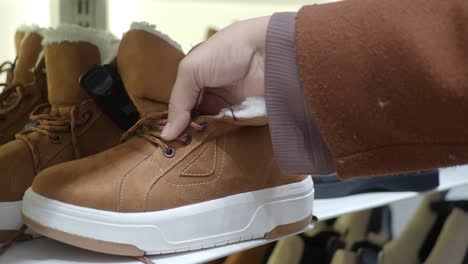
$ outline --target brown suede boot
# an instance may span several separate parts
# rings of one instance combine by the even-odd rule
[[[58,165],[41,172],[25,195],[23,213],[25,223],[36,232],[76,246],[110,254],[136,256],[193,250],[258,238],[281,236],[302,230],[312,220],[313,184],[309,176],[283,174],[274,159],[263,99],[248,99],[243,105],[223,110],[218,116],[200,116],[194,119],[186,130],[176,141],[164,142],[159,135],[167,120],[167,107],[178,64],[184,55],[169,39],[146,24],[134,23],[131,30],[124,35],[118,52],[118,66],[127,90],[143,117],[123,137],[124,143],[109,150],[87,158]]]
[[[50,29],[43,31],[44,39],[44,54],[48,78],[48,100],[50,104],[44,104],[37,107],[31,114],[31,120],[38,123],[24,132],[17,134],[17,139],[0,147],[0,169],[2,173],[0,177],[0,231],[4,239],[9,237],[12,231],[20,227],[21,223],[21,201],[25,191],[30,187],[35,176],[44,169],[59,163],[91,155],[114,146],[118,143],[122,132],[108,117],[104,115],[87,95],[79,86],[78,79],[81,73],[93,64],[101,63],[103,54],[107,56],[109,52],[116,52],[116,45],[109,43],[116,40],[103,33],[74,26],[62,26],[54,30]]]
[[[18,55],[15,62],[8,71],[12,71],[7,78],[7,82],[3,91],[0,95],[0,146],[10,141],[14,140],[14,135],[20,131],[28,121],[30,112],[40,104],[47,102],[47,91],[44,60],[41,54],[42,49],[41,40],[42,42],[41,28],[34,26],[21,26],[18,30],[15,36],[15,44],[17,48]]]

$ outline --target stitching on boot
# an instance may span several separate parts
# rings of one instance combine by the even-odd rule
[[[222,154],[220,169],[218,173],[216,173],[216,177],[209,181],[199,183],[183,184],[178,184],[169,182],[167,179],[164,179],[164,181],[168,184],[175,186],[189,186],[204,185],[215,182],[219,179],[222,174],[224,170],[225,159],[226,153],[227,152],[223,151]],[[226,140],[224,137],[223,142],[223,148],[224,150],[226,144]],[[216,146],[217,148],[217,144],[216,142]]]
[[[153,156],[157,149],[153,149],[155,150],[152,152],[140,162],[139,162],[134,166],[128,170],[122,179],[121,182],[119,190],[119,197],[117,207],[117,211],[120,211],[121,205],[123,201],[124,195],[123,189],[124,189],[126,185],[126,181],[131,174],[134,170],[136,168],[145,161],[149,159]]]
[[[192,159],[192,160],[185,169],[181,172],[181,176],[208,176],[214,173],[214,172],[216,168],[216,161],[217,151],[216,144],[210,143],[209,143],[204,148],[196,157]],[[213,157],[212,158],[213,162],[211,167],[207,172],[203,173],[192,173],[188,172],[205,152],[207,151],[209,147],[214,147]]]

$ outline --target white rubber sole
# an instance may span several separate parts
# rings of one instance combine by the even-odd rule
[[[115,254],[120,253],[108,248],[117,245],[122,245],[134,247],[149,255],[186,251],[222,245],[240,241],[261,238],[276,228],[300,222],[312,215],[314,195],[313,180],[309,177],[303,181],[268,189],[234,195],[214,200],[157,212],[131,213],[124,213],[105,211],[76,206],[49,199],[35,193],[30,189],[26,192],[23,203],[23,214],[27,223],[36,231],[67,243],[97,251]],[[98,241],[100,246],[104,242],[111,246],[95,248],[85,241]],[[60,239],[65,236],[71,239]],[[301,230],[290,230],[296,232]]]

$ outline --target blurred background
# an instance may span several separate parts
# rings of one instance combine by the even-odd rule
[[[296,11],[302,6],[308,4],[330,2],[325,0],[194,0],[0,0],[0,7],[3,23],[0,29],[0,35],[3,40],[0,44],[0,61],[11,60],[15,57],[13,41],[13,35],[17,27],[22,24],[37,24],[41,26],[54,26],[60,23],[73,23],[108,29],[119,37],[127,31],[132,21],[146,21],[157,25],[158,29],[172,37],[183,46],[184,51],[188,51],[192,47],[205,39],[208,28],[220,29],[236,21],[261,16],[270,15],[275,12],[286,11]]]

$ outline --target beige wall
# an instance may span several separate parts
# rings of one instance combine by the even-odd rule
[[[302,5],[320,2],[326,2],[326,0],[312,0],[306,1],[302,0],[255,0],[251,1],[245,0],[218,1],[212,0],[197,1],[193,0],[134,0],[130,1],[114,0],[108,0],[109,8],[109,26],[111,31],[118,36],[121,36],[123,32],[127,31],[132,21],[147,21],[157,25],[158,29],[169,35],[181,44],[184,50],[187,51],[195,45],[204,40],[208,26],[213,26],[216,28],[221,28],[226,26],[235,21],[255,17],[269,15],[275,12],[286,11],[297,11]]]
[[[14,41],[13,39],[14,33],[17,27],[22,24],[29,24],[34,23],[43,26],[48,26],[50,21],[49,0],[0,0],[1,23],[0,28],[0,63],[6,60],[13,60],[15,56]]]
[[[326,0],[219,0],[103,0],[108,2],[108,21],[109,29],[119,37],[128,29],[131,21],[146,21],[156,24],[158,28],[179,42],[186,51],[204,39],[208,27],[222,28],[235,21],[260,16],[269,15],[274,12],[287,11],[297,11],[302,5],[329,1]],[[0,43],[0,61],[14,59],[13,33],[18,25],[35,23],[43,26],[56,25],[58,21],[58,0],[0,0],[0,10],[2,14],[2,24],[0,28],[0,35],[3,39]]]
[[[180,43],[186,51],[204,39],[208,27],[222,28],[235,21],[260,16],[269,15],[274,12],[287,11],[297,11],[302,5],[320,2],[324,2],[328,0],[312,0],[308,1],[300,0],[257,0],[253,1],[243,0],[227,0],[223,1],[209,0],[108,0],[108,23],[111,31],[119,37],[126,31],[132,21],[146,21],[156,24],[160,30],[168,34]],[[14,58],[13,34],[18,25],[35,23],[44,26],[54,25],[58,23],[56,11],[58,0],[0,0],[0,9],[3,23],[0,27],[0,35],[3,39],[0,43],[0,61]]]

